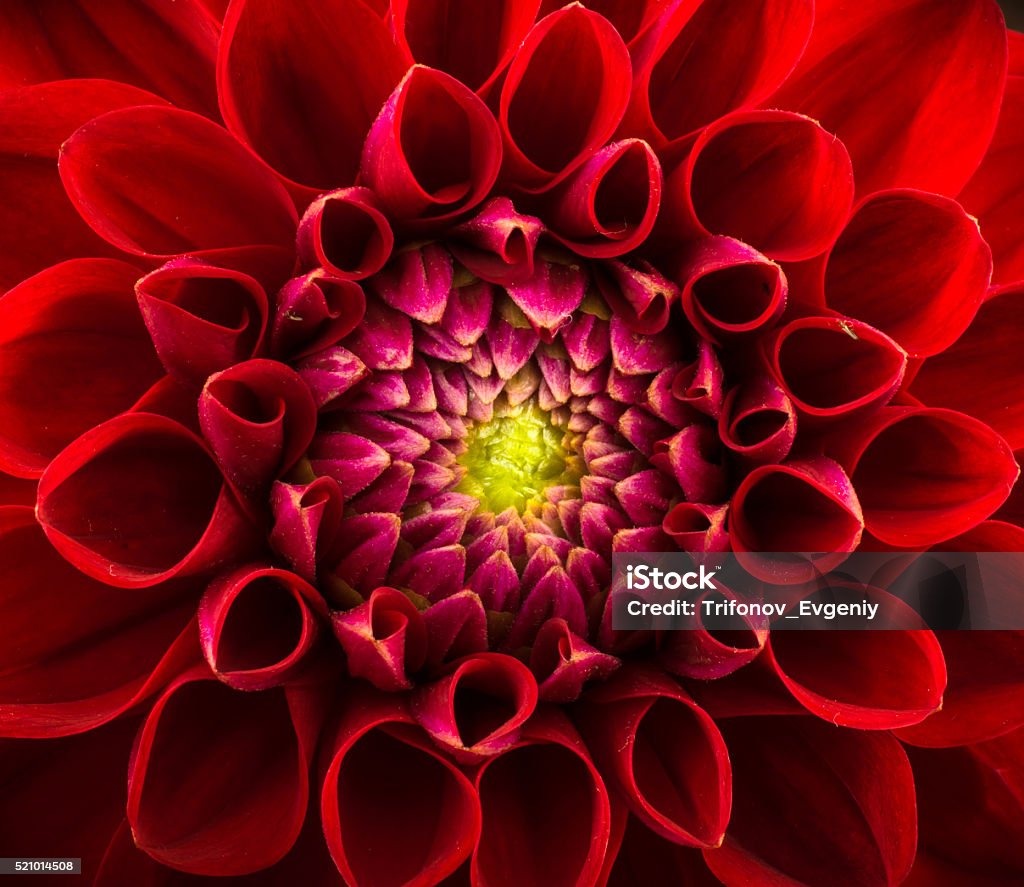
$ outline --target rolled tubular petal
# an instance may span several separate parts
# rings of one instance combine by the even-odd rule
[[[847,451],[842,457],[860,497],[866,530],[882,542],[907,548],[926,547],[966,531],[992,514],[1006,499],[1020,472],[1008,444],[988,426],[961,413],[946,409],[889,407],[868,422],[856,440],[847,439],[841,446]]]
[[[202,385],[211,374],[254,356],[262,348],[268,322],[267,294],[253,277],[230,269],[217,267],[195,259],[183,258],[174,260],[139,280],[135,286],[139,307],[157,353],[168,372],[186,384]]]
[[[982,238],[977,223],[953,199],[916,191],[890,191],[872,195],[858,206],[828,256],[824,281],[825,301],[829,307],[867,322],[895,339],[912,357],[925,357],[944,351],[969,326],[988,288],[992,268],[991,251]],[[905,293],[912,288],[916,296],[908,306]]]
[[[380,112],[367,137],[360,167],[360,181],[373,189],[388,215],[401,221],[436,222],[449,219],[475,206],[489,193],[501,167],[501,136],[496,122],[486,105],[462,83],[442,72],[416,64],[408,72]]]
[[[849,318],[835,317],[805,317],[790,322],[774,336],[770,352],[773,373],[785,392],[799,411],[808,418],[819,420],[836,418],[882,406],[893,397],[903,380],[907,364],[907,354],[895,341],[867,324]]]
[[[544,195],[544,216],[554,236],[577,254],[593,258],[607,258],[622,255],[634,249],[645,240],[653,228],[661,202],[662,176],[660,163],[650,146],[641,140],[631,139],[612,143],[597,152],[559,186]]]
[[[505,145],[503,177],[527,190],[540,190],[564,178],[613,135],[627,106],[630,88],[630,59],[621,37],[605,18],[574,3],[547,16],[530,31],[512,62],[502,86],[498,117]]]
[[[133,85],[160,95],[181,107],[215,116],[217,104],[213,82],[218,26],[199,0],[182,0],[169,5],[158,0],[85,0],[41,6],[28,0],[13,0],[4,7],[6,28],[0,39],[0,89],[68,78],[101,78]]]
[[[814,10],[812,0],[727,0],[717,3],[686,2],[673,3],[655,24],[653,41],[649,37],[637,52],[633,97],[625,122],[634,131],[651,135],[657,148],[687,136],[731,111],[756,105],[780,85],[798,61],[810,36]]]
[[[762,883],[894,887],[904,880],[913,862],[917,832],[913,774],[901,745],[888,733],[841,730],[808,717],[731,718],[721,723],[735,773],[732,817],[722,848],[705,851],[705,859],[717,878],[727,884]]]
[[[379,885],[383,887],[428,887],[445,879],[468,858],[481,832],[481,806],[472,784],[457,766],[438,751],[411,718],[402,697],[357,691],[348,696],[329,755],[321,797],[324,832],[330,853],[347,883]]]
[[[374,274],[382,268],[390,255],[394,244],[394,234],[375,194],[369,188],[351,187],[330,192],[311,202],[300,223],[298,234],[298,246],[300,257],[307,265],[319,264],[332,276],[342,279],[361,280]]]
[[[408,596],[393,588],[376,588],[365,603],[352,610],[331,615],[333,630],[348,658],[348,672],[355,676],[365,678],[381,690],[390,691],[409,689],[412,685],[409,675],[420,669],[426,659],[428,635],[423,616]]]
[[[288,194],[272,173],[218,125],[191,112],[159,107],[140,107],[108,112],[84,124],[63,144],[59,161],[60,175],[71,201],[88,224],[105,240],[132,254],[167,258],[177,254],[253,245],[292,246],[297,216]]]
[[[108,584],[129,588],[153,586],[177,575],[187,575],[216,566],[248,549],[249,532],[231,489],[227,486],[209,450],[200,438],[174,420],[148,413],[125,413],[81,435],[52,461],[40,480],[36,513],[50,541],[64,557],[86,574]]]
[[[612,810],[608,792],[577,731],[557,709],[543,709],[525,726],[523,738],[515,747],[484,762],[475,775],[483,816],[483,828],[472,859],[472,882],[483,887],[497,887],[502,884],[533,885],[561,884],[576,887],[596,887],[600,878],[610,840]]]
[[[4,592],[0,607],[0,735],[22,737],[51,737],[91,730],[112,719],[159,688],[195,658],[194,588],[177,583],[144,595],[133,596],[91,579],[69,565],[49,544],[29,507],[9,506],[0,508],[0,555],[5,566]]]
[[[127,813],[136,845],[162,864],[190,873],[219,876],[248,874],[280,861],[294,843],[302,827],[309,795],[308,772],[319,726],[312,706],[300,690],[275,688],[261,693],[239,693],[215,680],[204,664],[182,674],[155,703],[139,734],[130,764]]]
[[[331,476],[320,476],[308,484],[291,484],[277,481],[269,492],[274,521],[269,537],[270,544],[292,567],[298,574],[311,583],[315,583],[318,570],[323,560],[333,560],[338,545],[343,506],[343,490]]]
[[[1008,77],[998,124],[994,137],[980,166],[958,198],[967,211],[978,218],[985,240],[993,250],[995,282],[1002,283],[1024,279],[1024,250],[1020,233],[1020,222],[1024,189],[1019,166],[1014,159],[1020,156],[1024,131],[1024,72],[1017,70],[1015,76]]]
[[[833,242],[847,220],[853,197],[853,172],[848,154],[841,142],[810,118],[781,111],[760,110],[734,113],[720,118],[703,130],[684,161],[666,177],[666,204],[674,210],[665,216],[666,225],[682,226],[700,235],[726,235],[745,242],[773,260],[799,261],[823,253]]]
[[[524,280],[533,275],[534,255],[544,225],[538,218],[518,214],[510,200],[500,197],[487,201],[476,216],[453,230],[454,241],[449,246],[456,258],[474,274],[484,280],[499,284]]]
[[[1024,387],[1024,362],[1020,359],[1024,349],[1024,285],[1013,285],[993,291],[967,329],[949,348],[925,361],[916,374],[910,388],[913,395],[929,406],[950,408],[974,416],[992,427],[1016,450],[1024,446],[1024,403],[1018,394]]]
[[[648,263],[643,261],[628,265],[624,262],[612,261],[604,265],[596,275],[596,281],[602,294],[617,317],[634,332],[646,334],[655,334],[663,330],[668,322],[671,303],[680,295],[678,288]]]
[[[586,681],[604,679],[622,664],[615,657],[599,651],[571,631],[564,619],[552,619],[545,623],[537,635],[530,657],[530,667],[538,681],[541,701],[563,703],[571,702],[578,698]]]
[[[810,578],[805,567],[784,561],[758,558],[755,553],[803,553],[825,555],[814,560],[820,570],[831,570],[859,545],[865,522],[857,492],[859,485],[852,483],[839,464],[823,456],[809,460],[762,466],[755,469],[743,479],[733,497],[729,517],[729,527],[732,546],[746,569],[754,575],[784,581],[801,576]]]
[[[446,72],[479,93],[485,93],[510,62],[533,24],[541,1],[516,2],[511,0],[396,0],[390,4],[391,19],[397,40],[406,47],[416,62]]]
[[[231,5],[225,18],[219,49],[217,81],[221,110],[229,130],[253,148],[273,168],[294,181],[321,191],[353,184],[356,177],[362,145],[375,116],[408,67],[408,58],[395,44],[384,21],[361,0],[302,1],[301,7],[283,7],[272,0],[239,0]]]
[[[317,615],[326,616],[324,600],[316,590],[297,575],[275,567],[249,564],[217,578],[207,589],[199,605],[198,616],[202,649],[210,668],[221,681],[236,690],[262,690],[279,685],[296,676],[318,637]]]
[[[894,729],[923,721],[941,707],[946,675],[943,652],[935,635],[924,627],[918,630],[844,631],[775,631],[770,638],[766,658],[794,697],[812,713],[837,725],[863,729]],[[903,602],[881,590],[858,586],[856,592],[891,613],[899,612],[902,624],[913,624],[915,614]],[[900,674],[900,681],[892,681],[892,673]]]
[[[735,388],[726,396],[719,421],[719,436],[725,446],[749,463],[756,464],[782,462],[789,453],[796,437],[797,419],[794,404],[777,383],[767,375],[759,375]]]
[[[522,726],[534,711],[538,697],[537,682],[528,668],[513,657],[497,653],[475,653],[452,664],[446,676],[417,690],[410,702],[412,713],[437,744],[457,760],[470,765],[513,747],[519,740]]]
[[[86,224],[68,199],[55,164],[62,144],[79,127],[91,119],[114,109],[136,105],[161,104],[157,96],[124,84],[103,80],[60,80],[26,87],[6,89],[0,95],[0,191],[6,196],[0,205],[0,293],[49,266],[70,258],[120,255],[117,249],[102,239]]]
[[[729,536],[725,526],[729,506],[716,506],[685,502],[681,502],[674,507],[663,517],[662,530],[675,541],[680,550],[696,553],[711,553],[729,550]]]
[[[732,782],[728,751],[713,721],[674,681],[658,672],[632,668],[620,671],[604,685],[591,690],[581,704],[575,719],[600,769],[622,796],[633,813],[651,829],[675,843],[698,847],[714,847],[720,843],[728,821],[731,802]]]
[[[759,331],[770,326],[778,319],[786,305],[788,286],[784,272],[777,264],[742,242],[724,237],[712,237],[699,240],[681,250],[673,275],[681,287],[681,303],[688,319],[701,335],[716,342],[741,334]]]
[[[311,356],[335,344],[353,332],[363,321],[366,311],[366,299],[362,288],[352,281],[333,277],[322,269],[316,269],[303,276],[289,280],[277,296],[275,314],[271,330],[271,347],[274,354],[296,358]]]
[[[199,399],[199,418],[203,431],[226,477],[238,487],[248,490],[264,487],[291,468],[305,452],[314,435],[316,420],[316,405],[310,392],[300,376],[283,364],[267,360],[255,360],[237,364],[208,378]]]
[[[840,0],[818,0],[812,37],[796,70],[771,101],[774,106],[799,110],[842,138],[855,162],[859,194],[896,186],[917,188],[955,194],[972,175],[990,142],[997,119],[1006,71],[1006,37],[1001,13],[994,0],[970,0],[966,3],[925,5],[915,0],[870,0],[852,9]]]
[[[0,306],[0,468],[23,477],[36,477],[55,454],[82,432],[132,406],[163,373],[137,309],[132,286],[141,273],[134,266],[114,260],[82,259],[66,262],[39,273],[4,295]]]

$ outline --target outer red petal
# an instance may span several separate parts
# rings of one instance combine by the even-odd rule
[[[481,831],[481,806],[471,783],[456,766],[438,752],[414,722],[401,697],[357,691],[351,694],[342,714],[329,755],[321,797],[324,832],[333,859],[348,884],[372,884],[381,887],[429,887],[455,871],[470,854]]]
[[[216,681],[204,665],[184,673],[153,706],[137,738],[129,769],[127,814],[137,846],[162,863],[187,872],[212,875],[240,875],[260,870],[280,860],[293,845],[303,824],[308,800],[308,771],[319,725],[312,707],[299,689],[273,689],[258,693],[239,693]]]
[[[1024,400],[1019,396],[1024,387],[1024,300],[1024,285],[1018,284],[995,290],[981,307],[970,326],[949,348],[925,361],[915,376],[910,389],[913,395],[929,406],[945,407],[969,414],[989,424],[1016,450],[1024,446]]]
[[[994,276],[996,282],[1003,283],[1024,278],[1024,232],[1021,220],[1024,215],[1024,180],[1020,160],[1024,146],[1024,74],[1018,72],[1017,76],[1008,77],[997,129],[987,153],[976,173],[960,194],[959,199],[970,213],[978,217],[984,237],[992,248],[995,265]]]
[[[858,193],[867,194],[886,187],[911,187],[943,193],[956,193],[973,174],[990,141],[998,115],[1006,71],[1006,32],[996,0],[969,0],[959,3],[934,3],[911,0],[868,0],[853,7],[841,0],[817,0],[812,38],[794,74],[769,101],[773,107],[793,108],[821,122],[826,129],[837,133],[848,147],[856,169]]]
[[[705,857],[714,874],[729,887],[819,885],[826,887],[895,887],[905,878],[913,862],[916,839],[916,815],[913,778],[907,758],[899,743],[888,734],[845,730],[807,718],[759,717],[730,719],[721,723],[734,767],[734,799],[732,819],[722,848],[705,851]]]
[[[779,86],[797,63],[810,37],[814,6],[811,0],[732,0],[716,3],[696,3],[688,0],[673,3],[635,52],[635,77],[632,101],[622,130],[649,136],[657,148],[691,134],[729,112],[757,104]]]
[[[541,0],[393,0],[390,11],[392,24],[398,43],[407,49],[416,62],[444,71],[478,92],[485,93],[509,63],[536,19]]]
[[[630,60],[622,39],[607,20],[576,3],[550,14],[531,30],[510,66],[500,94],[499,119],[505,142],[504,178],[527,189],[542,189],[565,177],[611,137],[619,123],[629,98]]]
[[[122,253],[96,235],[83,221],[68,199],[58,175],[57,160],[61,144],[79,127],[96,116],[126,106],[159,104],[161,100],[152,94],[123,84],[100,80],[68,80],[0,91],[0,191],[5,195],[0,205],[0,292],[31,275],[63,259],[81,256],[114,256]]]
[[[666,176],[666,207],[658,231],[675,242],[689,235],[726,235],[746,242],[773,260],[796,261],[813,257],[829,247],[846,222],[853,197],[853,169],[843,143],[811,119],[784,111],[740,111],[720,118],[703,130],[682,162]]]
[[[29,507],[0,507],[0,557],[5,568],[0,608],[0,736],[50,737],[90,730],[110,720],[158,688],[196,657],[195,625],[190,622],[196,589],[177,584],[135,597],[86,577],[63,560],[46,540]]]
[[[254,245],[293,246],[298,216],[286,191],[266,167],[219,126],[193,113],[168,108],[144,107],[106,113],[81,127],[63,144],[58,167],[68,195],[84,219],[100,236],[122,249],[138,255],[169,257],[181,253]]]
[[[66,262],[37,274],[3,296],[0,305],[0,469],[23,476],[38,476],[52,457],[81,433],[133,405],[163,374],[135,302],[132,288],[141,271],[134,266],[111,259],[83,259]]]
[[[4,4],[4,27],[0,35],[0,89],[62,79],[103,78],[136,86],[165,97],[176,105],[216,117],[217,105],[214,83],[214,63],[219,32],[218,23],[198,0],[70,0],[56,3],[39,3],[34,0],[10,0]]]
[[[217,79],[221,110],[229,129],[279,172],[300,184],[323,190],[354,184],[363,142],[376,115],[408,66],[409,58],[396,47],[386,25],[375,12],[359,0],[305,0],[284,5],[274,0],[233,0],[226,14],[219,51]]]
[[[511,883],[525,887],[594,887],[599,881],[610,838],[612,815],[608,792],[582,740],[559,709],[543,709],[527,724],[521,744],[481,765],[475,777],[483,815],[483,830],[472,859],[472,882],[479,887],[496,887]]]
[[[892,337],[914,358],[935,354],[950,346],[971,321],[988,288],[992,267],[991,252],[974,221],[955,200],[909,189],[875,193],[859,204],[828,256],[824,274],[824,300],[831,309],[865,321]]]
[[[173,420],[150,413],[125,413],[81,435],[52,462],[40,480],[37,515],[50,540],[62,555],[85,573],[101,581],[122,587],[148,587],[179,574],[187,575],[222,563],[229,557],[245,557],[248,536],[237,504],[205,444],[193,433]]]

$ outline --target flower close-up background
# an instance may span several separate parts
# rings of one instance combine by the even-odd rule
[[[1024,498],[1018,485],[1024,414],[1024,40],[992,0],[400,0],[4,0],[0,5],[0,730],[0,857],[77,857],[94,884],[432,885],[978,887],[1024,884],[1024,631],[773,632],[761,624],[671,632],[616,630],[609,601],[613,553],[822,552],[1024,551]]]

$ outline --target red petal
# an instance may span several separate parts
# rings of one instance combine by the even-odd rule
[[[526,727],[523,740],[517,747],[485,762],[475,776],[483,815],[483,830],[472,859],[472,881],[481,887],[496,887],[503,884],[531,885],[556,884],[571,887],[596,887],[609,844],[611,812],[608,793],[578,734],[557,708],[539,712]]]
[[[121,255],[119,251],[98,237],[79,216],[67,197],[58,175],[57,160],[61,144],[79,127],[96,116],[125,106],[159,104],[158,97],[127,85],[99,80],[76,80],[55,82],[0,92],[0,190],[6,196],[0,204],[0,291],[55,263],[73,257]]]
[[[853,171],[844,144],[809,118],[783,111],[763,111],[736,112],[714,122],[701,133],[684,162],[666,177],[666,207],[673,211],[663,215],[662,228],[679,240],[678,226],[703,234],[730,235],[749,244],[772,259],[794,261],[810,258],[828,249],[846,222],[853,198]]]
[[[367,188],[345,188],[320,196],[310,204],[301,221],[298,233],[298,246],[300,257],[307,265],[321,265],[331,275],[342,279],[361,280],[374,274],[382,268],[390,255],[394,244],[394,236],[387,218],[383,213],[376,195]]]
[[[660,163],[650,146],[641,140],[630,139],[609,144],[591,156],[582,166],[560,185],[544,195],[542,214],[547,221],[554,237],[579,255],[594,258],[607,258],[625,254],[643,243],[653,228],[661,202],[662,176]]]
[[[133,254],[168,257],[179,253],[254,245],[292,246],[297,218],[287,191],[260,162],[217,125],[197,115],[177,109],[146,107],[114,111],[95,118],[81,127],[63,144],[58,167],[68,195],[86,222],[107,241]]]
[[[734,809],[723,847],[705,852],[705,859],[715,875],[726,884],[855,884],[861,887],[896,887],[906,877],[914,858],[916,834],[914,783],[909,763],[899,743],[888,734],[841,730],[808,718],[762,717],[730,719],[722,723],[734,770]]]
[[[748,463],[757,464],[782,462],[789,453],[796,437],[797,419],[793,403],[769,375],[759,375],[749,383],[737,386],[725,398],[719,423],[719,436],[725,446],[732,450]]]
[[[439,746],[459,761],[469,765],[513,747],[519,740],[522,725],[532,714],[537,703],[537,683],[530,670],[516,658],[498,653],[475,653],[451,665],[449,673],[435,683],[419,688],[410,703],[412,713]]]
[[[564,619],[552,619],[545,623],[539,631],[530,655],[530,667],[539,681],[539,698],[547,702],[568,703],[577,699],[586,682],[593,680],[603,680],[622,664],[615,657],[599,651],[570,630]]]
[[[1007,497],[1020,472],[1008,445],[991,428],[965,415],[950,410],[919,408],[888,408],[870,420],[854,441],[847,434],[844,446],[850,454],[845,461],[861,501],[866,529],[883,543],[910,548],[929,546],[968,530],[993,513]],[[913,468],[908,472],[908,458]]]
[[[785,274],[779,266],[742,242],[722,237],[701,238],[682,250],[672,276],[682,286],[681,303],[688,319],[705,338],[717,341],[761,330],[773,324],[781,314],[786,304],[788,286]]]
[[[487,194],[496,180],[501,164],[501,136],[490,110],[464,85],[447,74],[417,64],[403,78],[376,118],[363,148],[359,179],[374,190],[388,214],[396,219],[438,222],[449,219],[478,204]]]
[[[658,21],[658,29],[652,45],[639,49],[632,102],[625,121],[630,130],[654,137],[656,148],[692,133],[729,112],[756,105],[780,85],[798,61],[810,37],[813,14],[812,0],[730,0],[713,4],[678,3]]]
[[[592,690],[582,703],[576,720],[598,764],[638,818],[664,838],[689,846],[710,847],[719,844],[729,819],[732,787],[728,752],[712,719],[674,682],[659,672],[630,669],[618,672],[608,683]]]
[[[203,596],[198,609],[199,626],[203,652],[211,669],[220,680],[237,690],[261,690],[280,685],[297,674],[318,636],[318,625],[313,614],[326,615],[324,600],[317,591],[298,576],[285,570],[252,564],[215,579]]]
[[[995,281],[1002,283],[1024,278],[1024,244],[1020,221],[1024,212],[1024,185],[1019,160],[1024,144],[1024,76],[1010,76],[1007,80],[998,127],[982,163],[958,198],[967,210],[978,218],[984,237],[993,250]]]
[[[1018,394],[1024,389],[1024,362],[1020,359],[1024,350],[1024,288],[1018,285],[995,290],[982,306],[968,329],[945,351],[928,359],[918,371],[911,385],[913,395],[929,406],[945,407],[969,414],[983,421],[1004,437],[1013,449],[1024,447],[1024,403]]]
[[[946,683],[946,672],[942,651],[934,634],[927,630],[839,631],[773,631],[765,656],[794,697],[811,712],[837,725],[865,729],[892,729],[921,722],[940,707]],[[908,608],[884,592],[858,586],[858,593],[885,606],[898,608],[903,614],[901,621],[905,624],[913,615]],[[901,675],[898,683],[891,680],[893,672]]]
[[[448,245],[455,257],[474,274],[484,280],[499,284],[524,280],[532,275],[534,267],[534,254],[543,225],[539,219],[517,213],[510,199],[498,197],[487,202],[475,217],[457,227],[451,234],[456,239]]]
[[[427,631],[420,613],[409,597],[394,588],[383,587],[375,589],[366,602],[352,610],[331,615],[334,632],[347,655],[347,667],[350,674],[367,680],[380,689],[393,692],[413,687],[408,675],[415,672],[423,665],[427,650]]]
[[[859,205],[828,256],[824,281],[825,300],[829,307],[867,322],[895,339],[914,357],[929,356],[948,348],[967,327],[986,293],[991,273],[991,254],[975,223],[954,200],[913,190],[876,193]],[[905,294],[911,290],[916,294],[908,306]]]
[[[5,27],[0,35],[0,89],[62,79],[103,78],[137,86],[162,96],[181,107],[216,117],[217,105],[214,83],[214,64],[219,27],[199,0],[176,0],[171,4],[157,0],[76,0],[43,6],[30,0],[12,0],[4,5]]]
[[[235,365],[208,380],[199,398],[199,416],[203,431],[226,477],[239,487],[249,490],[263,488],[293,466],[305,452],[313,437],[316,424],[316,406],[310,393],[300,376],[284,364],[267,360],[255,360]]]
[[[801,413],[811,420],[833,419],[879,407],[891,400],[902,382],[907,364],[907,354],[896,342],[874,328],[856,320],[838,317],[807,317],[792,321],[774,335],[770,353],[773,372],[781,386]]]
[[[252,357],[262,349],[268,322],[268,301],[266,292],[257,280],[244,273],[214,266],[192,258],[173,260],[140,280],[135,285],[139,308],[161,361],[168,372],[184,384],[196,387],[203,384],[210,375]]]
[[[330,0],[298,9],[287,8],[272,0],[235,0],[225,18],[218,59],[218,87],[221,109],[229,129],[279,172],[297,182],[323,191],[353,184],[364,139],[379,110],[407,68],[408,60],[395,45],[385,23],[360,0]]]
[[[293,845],[303,824],[308,800],[308,769],[316,739],[317,726],[299,691],[273,689],[258,693],[239,693],[214,680],[205,665],[188,671],[173,683],[153,707],[139,735],[129,769],[127,814],[136,844],[159,862],[186,872],[213,875],[240,875],[260,870],[280,860]]]
[[[816,561],[822,570],[832,569],[845,559],[845,553],[855,550],[861,539],[864,520],[855,487],[839,465],[828,459],[819,457],[814,459],[759,467],[745,477],[733,497],[730,514],[730,533],[734,551],[775,553],[796,552],[831,554]],[[744,567],[756,576],[763,572],[757,558],[740,556]],[[779,578],[788,575],[790,570],[782,564],[777,564]],[[772,573],[773,567],[765,565],[764,569]]]
[[[416,62],[446,72],[479,93],[485,93],[509,63],[535,21],[541,0],[514,2],[510,0],[395,0],[391,4],[391,21],[399,45],[407,49]]]
[[[906,884],[910,887],[958,887],[965,884],[993,887],[1017,883],[1024,879],[1024,787],[1020,779],[1024,769],[1024,732],[1019,730],[1003,738],[966,748],[909,751],[918,793],[920,832],[918,854],[914,869]]]
[[[856,167],[858,192],[864,194],[895,185],[955,194],[974,172],[988,145],[996,123],[1006,70],[1006,31],[995,0],[971,0],[961,3],[923,4],[915,0],[867,0],[852,8],[841,0],[817,0],[813,35],[799,65],[782,90],[770,99],[773,106],[798,109],[838,135],[848,147]]]
[[[196,658],[195,627],[190,621],[195,590],[172,584],[148,594],[133,596],[88,578],[64,561],[46,540],[28,507],[0,507],[0,550],[5,566],[4,595],[0,602],[0,735],[31,737],[51,737],[93,729],[138,703]]]
[[[382,887],[430,887],[455,871],[470,854],[480,833],[481,819],[480,803],[471,783],[456,766],[436,750],[410,716],[401,697],[360,692],[351,695],[341,718],[325,776],[321,799],[324,831],[330,852],[347,883],[378,885]]]
[[[140,273],[136,267],[115,260],[83,259],[62,263],[27,280],[0,299],[0,451],[0,468],[22,476],[38,476],[51,458],[80,433],[132,406],[163,374],[135,303],[133,286]]]
[[[319,476],[309,484],[291,484],[280,481],[274,483],[270,493],[270,503],[274,520],[269,536],[270,545],[308,582],[315,583],[318,571],[324,560],[328,561],[327,566],[333,561],[340,541],[339,532],[343,508],[343,492],[336,480],[329,476]]]
[[[81,435],[52,461],[40,480],[37,516],[51,542],[64,557],[92,578],[121,587],[149,587],[178,574],[187,575],[220,563],[228,556],[240,556],[246,549],[247,536],[237,504],[201,439],[176,422],[152,413],[125,413]]]
[[[575,3],[547,16],[530,31],[511,64],[501,91],[499,121],[505,141],[505,178],[527,189],[541,189],[562,179],[612,136],[622,117],[630,92],[630,59],[622,39],[607,20]]]

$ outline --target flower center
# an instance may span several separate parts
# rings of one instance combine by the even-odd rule
[[[541,409],[533,400],[514,406],[496,407],[495,415],[490,421],[474,425],[468,433],[466,450],[457,460],[467,471],[456,490],[473,496],[496,515],[512,507],[523,513],[542,502],[544,492],[549,486],[576,483],[580,474],[567,448],[567,433],[553,423],[551,414]]]

